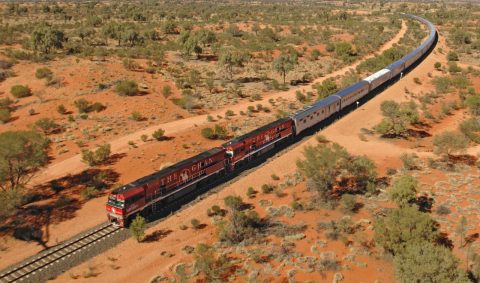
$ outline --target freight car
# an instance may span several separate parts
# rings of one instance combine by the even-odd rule
[[[148,215],[174,200],[191,192],[205,184],[217,179],[223,175],[238,171],[243,166],[250,163],[254,159],[278,146],[282,142],[299,135],[303,132],[331,118],[335,118],[341,111],[358,104],[360,100],[409,69],[423,57],[432,47],[436,43],[437,33],[433,24],[422,18],[413,15],[403,14],[405,16],[419,21],[426,25],[430,31],[428,37],[419,47],[385,68],[354,84],[312,104],[298,112],[288,117],[280,119],[237,138],[233,139],[219,147],[211,149],[114,190],[108,197],[106,208],[109,221],[120,226],[128,226],[129,222],[138,214]]]

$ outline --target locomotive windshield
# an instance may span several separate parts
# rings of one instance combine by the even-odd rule
[[[117,199],[114,195],[110,195],[108,198],[108,205],[113,206],[119,208],[124,208],[124,204],[125,204],[124,200]]]

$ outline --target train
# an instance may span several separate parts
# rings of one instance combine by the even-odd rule
[[[428,27],[429,31],[427,39],[418,47],[394,63],[360,81],[316,102],[289,116],[275,121],[229,141],[218,147],[213,148],[113,190],[108,196],[106,207],[108,221],[117,226],[126,227],[139,214],[147,217],[159,210],[166,205],[228,174],[234,173],[263,154],[271,151],[285,141],[293,139],[309,129],[337,115],[347,108],[358,107],[359,102],[375,91],[401,76],[418,62],[435,45],[437,38],[437,32],[435,26],[426,19],[410,14],[401,14],[404,16],[419,21]]]

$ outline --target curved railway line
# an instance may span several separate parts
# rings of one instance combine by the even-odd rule
[[[97,226],[70,239],[27,259],[0,272],[0,283],[21,282],[42,282],[54,277],[62,273],[69,268],[74,266],[114,246],[129,237],[128,231],[121,228],[110,223],[106,222]],[[295,144],[294,139],[281,149],[270,153],[243,170],[227,177],[218,179],[207,187],[201,189],[195,194],[187,194],[180,198],[167,204],[157,213],[151,217],[159,220],[148,224],[153,225],[171,212],[179,210],[185,203],[193,204],[191,201],[212,188],[217,187],[212,193],[230,183],[249,171],[248,169],[259,165],[269,158],[285,150],[289,149],[290,145]],[[413,55],[408,54],[405,60],[412,60],[408,68],[405,67],[405,71],[414,68],[435,46],[435,42],[430,46],[426,46],[425,43],[413,51]],[[431,28],[436,33],[435,29],[432,24],[420,17],[413,16],[412,18],[419,20]],[[370,95],[374,95],[384,90],[380,88]],[[421,56],[414,52],[421,49]],[[308,130],[311,132],[315,131],[315,127]],[[328,124],[334,122],[329,118]],[[395,63],[389,66],[395,67]],[[392,82],[396,81],[392,77]],[[304,132],[302,136],[307,135]]]

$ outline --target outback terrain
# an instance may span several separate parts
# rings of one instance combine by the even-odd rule
[[[480,52],[479,7],[472,4],[393,3],[341,4],[335,2],[311,3],[307,1],[296,6],[283,3],[229,4],[116,3],[2,4],[0,28],[0,125],[1,158],[0,265],[2,269],[71,237],[106,220],[105,203],[109,191],[298,110],[388,65],[421,44],[428,30],[419,23],[398,15],[401,11],[427,18],[437,27],[439,38],[436,47],[417,67],[368,102],[312,136],[307,137],[267,161],[148,229],[132,230],[132,238],[70,270],[51,281],[110,282],[194,282],[228,281],[241,282],[410,282],[415,279],[427,282],[479,282],[480,264],[478,236],[480,129]],[[15,131],[35,132],[35,139],[50,141],[42,148],[46,158],[36,158],[14,184],[8,177],[9,152]],[[312,185],[311,180],[322,177],[332,183],[326,192]],[[317,170],[307,170],[311,154],[335,166],[312,164]],[[426,247],[433,252],[422,257],[419,247]],[[206,128],[213,128],[216,135],[208,135]],[[407,235],[402,229],[414,231]]]

